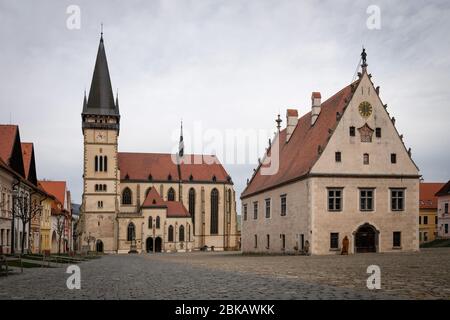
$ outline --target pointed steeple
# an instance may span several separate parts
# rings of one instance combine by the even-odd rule
[[[111,83],[103,39],[103,31],[102,31],[92,80],[87,102],[83,109],[83,114],[98,115],[106,115],[119,116],[119,112],[118,108],[114,102],[114,98]]]
[[[183,123],[181,120],[181,130],[180,134],[179,149],[179,154],[178,154],[181,159],[184,155],[184,149],[183,132]]]

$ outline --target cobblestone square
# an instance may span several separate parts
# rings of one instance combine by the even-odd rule
[[[24,273],[0,278],[0,299],[259,299],[442,299],[450,299],[450,248],[424,250],[419,253],[365,254],[346,256],[281,256],[243,255],[236,253],[205,253],[201,252],[177,254],[109,255],[79,264],[81,271],[81,290],[70,290],[65,286],[68,275],[65,267],[45,269],[37,268],[25,269]],[[381,269],[381,290],[369,290],[366,286],[367,275],[366,270],[368,265],[378,265]]]

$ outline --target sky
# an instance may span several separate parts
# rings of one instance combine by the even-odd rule
[[[122,1],[0,0],[0,124],[19,124],[22,141],[34,142],[38,179],[67,180],[74,203],[81,203],[83,146],[81,126],[81,113],[84,90],[89,90],[100,36],[101,22],[104,26],[104,40],[113,89],[118,92],[121,116],[119,151],[148,152],[172,152],[176,149],[181,119],[184,127],[185,152],[217,153],[233,179],[237,195],[241,193],[275,128],[275,119],[279,112],[284,120],[286,108],[297,108],[301,116],[310,110],[312,91],[321,91],[323,101],[351,82],[358,66],[362,46],[366,47],[368,69],[376,86],[381,86],[380,97],[396,120],[396,125],[426,181],[446,181],[450,179],[450,140],[448,131],[450,116],[450,19],[450,1],[356,1],[208,0]],[[237,141],[225,139],[227,131],[235,134],[243,131],[258,134],[257,144],[248,143],[248,157],[241,161],[222,161],[225,157],[221,150],[233,148]]]

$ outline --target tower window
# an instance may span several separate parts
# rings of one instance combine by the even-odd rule
[[[96,173],[99,169],[98,164],[98,156],[95,156],[95,171]]]

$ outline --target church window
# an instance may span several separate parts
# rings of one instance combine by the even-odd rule
[[[342,189],[340,188],[331,188],[329,189],[328,190],[328,211],[341,211],[342,209]]]
[[[127,241],[131,241],[135,240],[135,226],[134,224],[130,222],[128,225],[127,232]]]
[[[366,152],[363,156],[363,164],[365,165],[369,165],[369,154],[367,153]]]
[[[103,159],[104,163],[103,168],[104,170],[102,171],[107,172],[107,165],[108,161],[107,156],[104,156]]]
[[[98,188],[99,190],[99,185],[97,184],[95,184],[95,191],[99,191]]]
[[[98,201],[98,208],[103,208],[103,201]]]
[[[160,229],[160,218],[158,215],[156,218],[155,225],[156,229]]]
[[[189,205],[188,203],[189,208],[189,212],[191,216],[193,225],[195,226],[195,207],[196,197],[195,190],[194,188],[190,188],[189,193]]]
[[[188,238],[187,238],[190,243],[191,240],[191,228],[190,224],[187,224],[188,234]]]
[[[103,156],[99,156],[99,167],[98,171],[102,172],[104,171],[103,168]]]
[[[148,218],[148,228],[151,229],[153,228],[153,220],[151,216]]]
[[[98,164],[98,156],[95,156],[95,171],[96,173],[99,169]]]
[[[106,184],[103,184],[103,190],[101,191],[107,191],[107,187]]]
[[[168,201],[175,201],[175,190],[172,188],[171,187],[168,191],[168,197],[167,195]]]
[[[218,189],[214,188],[211,193],[211,206],[210,233],[213,234],[217,234],[218,232],[218,226],[219,220],[218,216],[219,206],[219,194]]]
[[[378,127],[376,129],[376,136],[377,138],[381,138],[381,129],[382,128]]]
[[[349,135],[352,137],[356,136],[355,135],[355,127],[353,126],[352,125],[349,129]]]
[[[132,194],[131,190],[127,187],[128,188],[125,188],[122,194],[122,204],[127,205],[131,205],[132,203]]]
[[[184,242],[185,240],[185,230],[183,225],[182,224],[179,228],[179,242]]]
[[[391,153],[391,163],[393,164],[397,163],[397,158],[395,153]]]
[[[174,229],[172,225],[170,225],[168,229],[168,242],[173,242],[174,240]]]

